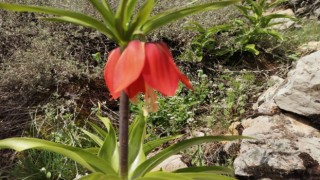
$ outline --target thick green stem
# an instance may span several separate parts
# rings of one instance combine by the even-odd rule
[[[127,180],[128,178],[128,144],[129,117],[129,99],[127,95],[126,95],[124,91],[121,92],[120,103],[120,117],[119,134],[119,138],[120,164],[120,175],[123,180]]]

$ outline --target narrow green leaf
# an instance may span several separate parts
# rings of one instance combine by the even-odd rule
[[[252,4],[252,7],[256,15],[260,17],[262,16],[263,10],[261,6],[256,2],[252,0],[247,0],[247,1],[251,6]]]
[[[115,170],[113,171],[118,172],[119,166],[119,157],[118,144],[115,130],[114,129],[111,125],[110,128],[109,132],[105,138],[105,140],[98,154],[99,157],[105,160],[108,164],[108,166],[110,166]]]
[[[198,173],[184,173],[180,174],[180,175],[184,174],[183,175],[192,179],[199,180],[236,180],[235,178],[222,175],[211,173],[202,173],[196,172]]]
[[[133,178],[136,178],[144,176],[144,175],[155,167],[159,164],[164,160],[172,155],[177,153],[191,146],[196,145],[203,143],[209,142],[220,141],[230,141],[240,139],[248,138],[250,137],[238,136],[205,136],[203,137],[198,137],[190,139],[185,140],[171,146],[165,149],[159,153],[147,160],[143,163],[134,171]]]
[[[137,115],[135,119],[131,125],[129,133],[129,147],[130,149],[128,157],[129,171],[129,178],[132,173],[140,164],[146,160],[145,153],[144,155],[143,148],[143,144],[145,137],[146,131],[145,133],[146,125],[146,121],[144,116],[142,115]]]
[[[173,172],[176,173],[187,173],[204,172],[220,174],[223,174],[234,175],[234,170],[230,168],[221,166],[200,166],[196,167],[191,167],[179,169]]]
[[[104,0],[89,0],[90,2],[94,7],[100,14],[103,18],[104,22],[108,28],[112,31],[115,36],[117,36],[117,39],[120,39],[119,34],[117,32],[116,28],[115,17],[111,10],[111,9],[108,3]]]
[[[96,130],[94,131],[100,135],[100,136],[105,137],[107,136],[107,132],[95,124],[91,122],[88,122],[88,124],[93,128],[91,129]]]
[[[158,171],[156,172],[152,172],[148,173],[140,180],[144,180],[144,178],[159,178],[159,177],[165,180],[191,180],[193,179],[187,176],[182,175],[184,174],[177,174],[168,172]],[[139,177],[138,179],[140,179]]]
[[[114,21],[114,15],[113,15],[109,6],[104,6],[101,1],[102,0],[89,0],[90,2],[94,7],[100,14],[103,18],[106,24],[110,27],[114,27],[115,22]]]
[[[289,1],[287,0],[277,0],[267,6],[267,8],[272,8],[276,7],[282,3]]]
[[[124,20],[125,18],[124,19],[126,9],[128,2],[128,0],[120,0],[119,5],[116,12],[115,16],[115,20],[117,25],[116,27],[120,34],[123,34],[125,29],[126,23]]]
[[[135,30],[138,30],[137,34],[141,33],[139,31],[140,28],[148,19],[149,18],[153,8],[155,6],[156,2],[156,0],[147,0],[149,1],[145,1],[144,5],[141,7],[134,19],[130,25],[127,35],[129,38]]]
[[[121,180],[121,178],[117,176],[113,175],[107,175],[102,173],[96,172],[94,173],[92,173],[88,175],[81,177],[80,180]]]
[[[89,148],[83,149],[86,151],[92,153],[90,154],[98,155],[99,150],[100,148],[95,147],[93,148]]]
[[[144,153],[147,155],[151,152],[156,148],[165,143],[171,140],[172,140],[182,137],[182,135],[177,135],[175,136],[170,136],[158,139],[151,141],[148,142],[144,144],[143,149],[144,149]]]
[[[54,152],[65,156],[75,161],[80,164],[84,167],[93,172],[101,172],[106,173],[112,175],[116,175],[115,171],[107,164],[107,162],[91,153],[79,148],[64,145],[53,142],[48,141],[34,138],[7,138],[9,139],[0,140],[0,148],[2,149],[6,148],[13,149],[17,151],[23,151],[29,149],[39,149]]]
[[[262,28],[267,27],[269,27],[269,24],[272,19],[277,19],[281,18],[290,19],[294,21],[296,20],[296,18],[292,16],[284,14],[271,14],[269,15],[268,15],[261,17],[261,21],[264,23],[261,25]]]
[[[113,32],[111,30],[98,20],[94,18],[84,14],[77,12],[66,10],[56,8],[46,7],[36,6],[20,5],[14,4],[0,3],[0,9],[2,9],[21,12],[32,12],[48,14],[60,16],[62,17],[54,18],[43,18],[45,19],[54,21],[67,22],[92,28],[97,30],[106,35],[110,38],[118,41],[115,36]]]
[[[126,23],[130,23],[128,22],[130,21],[132,16],[137,3],[137,0],[128,0],[126,7],[126,11],[124,13],[124,20]]]
[[[89,137],[100,147],[102,146],[103,142],[104,141],[99,138],[101,137],[98,137],[98,136],[87,131],[83,129],[80,130]]]
[[[192,26],[183,27],[186,29],[189,30],[197,31],[199,33],[205,33],[206,31],[206,30],[200,23],[195,21],[192,21],[187,24],[189,24]]]
[[[208,29],[208,33],[213,34],[215,34],[219,32],[226,31],[230,30],[232,27],[232,26],[228,24],[223,24],[225,25],[219,25],[212,27]]]
[[[280,40],[283,40],[283,36],[278,32],[274,30],[270,29],[260,29],[259,28],[258,33],[271,35],[272,36]]]
[[[136,180],[172,180],[174,179],[170,179],[163,177],[140,177],[142,178],[133,179]]]
[[[111,126],[112,126],[109,118],[101,116],[100,111],[100,109],[96,114],[96,115],[99,119],[102,123],[103,121],[103,123],[107,129],[107,131],[110,131]]]
[[[162,13],[160,13],[148,19],[143,25],[141,29],[145,34],[147,34],[156,29],[169,23],[195,13],[219,9],[235,3],[241,1],[239,0],[232,0],[228,1],[223,1],[207,3],[190,7],[176,8],[168,10]]]
[[[250,52],[256,55],[259,55],[261,53],[255,48],[255,44],[248,44],[245,46],[245,50]]]
[[[247,11],[250,11],[250,8],[247,7],[242,5],[235,5],[236,8],[242,12],[242,14],[247,15],[249,15],[249,12]]]

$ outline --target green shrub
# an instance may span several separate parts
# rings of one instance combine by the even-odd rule
[[[212,83],[209,79],[207,75],[204,74],[202,70],[198,70],[197,78],[193,81],[194,91],[185,91],[184,86],[179,86],[177,93],[178,95],[170,98],[158,97],[158,102],[159,110],[155,113],[150,113],[148,120],[148,124],[149,134],[152,135],[151,139],[164,136],[172,135],[180,133],[188,127],[193,126],[196,122],[196,115],[197,111],[201,111],[203,105],[207,104],[208,98],[210,91],[209,89]],[[140,104],[130,106],[134,115],[139,111],[138,107],[142,105]],[[152,132],[149,131],[152,130]]]
[[[283,40],[282,35],[271,27],[280,24],[284,22],[273,22],[272,20],[280,18],[285,18],[294,19],[293,17],[282,14],[266,14],[266,11],[279,5],[284,0],[279,0],[269,4],[266,0],[259,0],[255,1],[251,0],[246,0],[245,4],[236,6],[240,11],[242,15],[243,19],[235,19],[228,23],[208,28],[203,27],[199,22],[192,22],[190,27],[186,28],[196,31],[198,35],[193,40],[191,44],[191,51],[187,51],[186,54],[190,59],[193,55],[198,61],[205,60],[219,59],[223,58],[227,60],[236,54],[240,54],[244,52],[248,52],[254,55],[258,55],[262,49],[257,49],[256,45],[264,44],[265,37],[271,36],[277,40]]]

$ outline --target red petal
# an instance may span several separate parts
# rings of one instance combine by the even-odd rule
[[[179,75],[176,70],[175,68],[170,61],[173,61],[172,56],[167,53],[165,53],[163,48],[159,47],[158,44],[153,43],[150,43],[146,44],[146,63],[145,67],[143,71],[143,76],[147,84],[151,87],[157,90],[163,94],[164,95],[168,96],[172,96],[175,94],[176,90],[178,87]]]
[[[118,98],[120,96],[120,92],[116,93],[113,91],[115,90],[114,87],[113,77],[114,75],[115,67],[120,57],[120,48],[116,48],[110,52],[108,56],[108,60],[105,66],[104,72],[104,76],[106,83],[107,86],[110,92],[110,93],[114,99]]]
[[[113,79],[115,92],[117,93],[127,88],[131,84],[138,79],[144,66],[145,62],[145,54],[144,43],[141,42],[137,40],[136,40],[129,42],[128,46],[125,48],[118,61],[116,65],[114,74]]]
[[[144,80],[142,76],[141,76],[127,88],[126,89],[126,93],[129,97],[131,99],[135,97],[139,92],[144,93],[145,93],[146,89],[145,91],[145,85]]]
[[[163,52],[167,54],[167,56],[171,58],[171,61],[170,62],[173,67],[175,67],[176,71],[179,75],[179,80],[180,78],[181,82],[185,84],[189,89],[193,90],[192,84],[191,83],[187,77],[181,72],[174,62],[171,54],[169,49],[165,43],[159,43],[159,45],[163,50]]]

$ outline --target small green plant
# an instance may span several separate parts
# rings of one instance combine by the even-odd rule
[[[279,22],[274,22],[273,19],[286,18],[294,20],[296,19],[291,16],[283,14],[266,14],[266,11],[277,6],[286,0],[278,0],[272,3],[267,2],[267,0],[259,0],[255,1],[251,0],[245,0],[243,5],[236,5],[237,9],[239,9],[244,19],[235,19],[226,24],[205,28],[196,22],[192,22],[192,26],[187,28],[197,32],[198,34],[192,42],[191,47],[191,51],[188,51],[189,57],[194,54],[198,61],[205,59],[209,59],[221,57],[229,58],[238,52],[249,52],[257,56],[260,52],[256,46],[261,43],[263,37],[270,36],[278,40],[283,40],[282,35],[277,30],[273,29],[273,26],[283,23],[283,21]]]
[[[175,96],[169,99],[162,97],[158,97],[158,102],[159,110],[154,113],[150,113],[148,120],[149,130],[157,133],[151,133],[151,139],[158,138],[157,136],[164,136],[178,134],[182,132],[185,128],[193,126],[196,122],[195,116],[195,112],[200,110],[201,106],[207,103],[207,99],[210,92],[210,87],[213,83],[209,80],[208,76],[203,73],[203,70],[198,70],[197,77],[193,82],[194,86],[194,91],[187,92],[183,86],[179,86],[177,93],[181,96]],[[132,105],[131,109],[135,114],[139,111],[138,107],[142,105],[140,104],[136,105]]]
[[[39,137],[56,143],[60,143],[72,146],[89,147],[94,143],[87,139],[86,135],[77,127],[76,123],[77,115],[76,108],[77,106],[75,102],[68,100],[63,102],[58,95],[53,97],[51,102],[43,106],[38,108],[39,109],[32,114],[32,120],[30,130],[25,131],[25,135],[31,137]],[[73,161],[61,155],[52,152],[35,150],[31,149],[18,155],[18,162],[10,173],[13,178],[18,179],[72,179],[78,174],[85,174],[85,169],[78,165]]]
[[[231,72],[226,72],[217,80],[218,84],[215,87],[215,92],[216,92],[211,109],[211,118],[214,122],[208,122],[209,126],[217,123],[221,123],[227,128],[232,122],[239,121],[245,117],[247,107],[246,106],[250,96],[255,91],[254,87],[255,79],[255,75],[249,72],[242,72],[238,75]]]
[[[187,168],[178,170],[173,173],[163,172],[149,172],[155,167],[168,157],[188,147],[205,142],[226,141],[239,139],[245,137],[237,136],[211,136],[199,137],[185,140],[178,143],[165,149],[148,159],[145,157],[156,148],[166,142],[182,136],[178,135],[165,137],[144,143],[146,136],[146,118],[141,111],[140,115],[137,115],[130,127],[129,136],[129,143],[130,149],[128,158],[129,162],[129,170],[128,179],[148,179],[158,177],[167,177],[164,179],[173,179],[177,178],[188,179],[196,179],[199,177],[213,177],[210,179],[222,179],[231,180],[233,174],[231,169],[216,166],[206,167],[203,166]],[[93,147],[89,148],[78,148],[50,141],[32,138],[12,138],[0,140],[0,148],[9,147],[19,151],[30,149],[38,149],[45,150],[61,154],[75,161],[93,173],[83,177],[80,179],[91,179],[93,180],[98,178],[115,180],[120,179],[117,173],[119,169],[119,149],[116,133],[109,119],[101,116],[99,110],[97,116],[102,122],[106,128],[101,128],[97,125],[89,122],[95,133],[92,133],[84,129],[81,130],[97,144]],[[44,168],[41,175],[46,177],[51,176],[51,172]],[[225,176],[221,174],[228,174],[229,176]],[[213,174],[208,172],[216,172]]]

